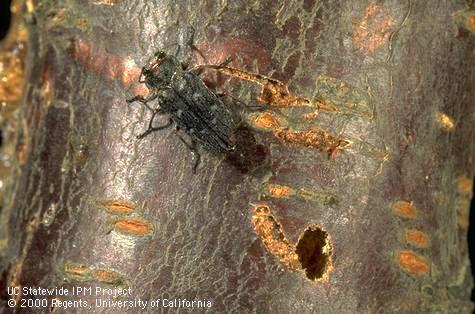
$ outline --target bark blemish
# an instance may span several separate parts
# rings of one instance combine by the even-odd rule
[[[470,205],[472,194],[473,184],[473,180],[465,175],[460,175],[456,180],[456,189],[455,208],[457,212],[458,217],[457,218],[457,223],[460,228],[465,230],[468,228],[469,224]]]
[[[17,147],[17,153],[16,151],[18,163],[20,167],[24,165],[26,160],[27,147],[25,143],[19,143]]]
[[[296,247],[296,251],[303,269],[305,270],[307,277],[311,280],[328,279],[328,274],[331,269],[331,261],[332,247],[328,233],[324,231],[317,225],[312,225],[307,228],[302,235],[299,240]]]
[[[329,235],[318,226],[314,225],[308,226],[299,239],[297,245],[290,244],[283,232],[281,225],[271,213],[270,206],[261,204],[259,205],[254,205],[252,220],[256,234],[260,237],[266,248],[270,253],[278,258],[281,263],[293,270],[304,270],[308,279],[314,281],[321,279],[328,280],[328,275],[331,269],[331,260],[332,248]]]
[[[258,102],[273,107],[283,108],[290,107],[308,107],[331,112],[336,112],[337,108],[332,105],[316,99],[312,100],[302,97],[293,95],[289,90],[288,85],[287,85],[280,81],[263,75],[242,70],[236,68],[218,65],[204,65],[195,67],[195,69],[211,69],[236,78],[249,81],[254,82],[260,85],[261,89],[256,98]]]
[[[427,248],[430,244],[430,240],[429,236],[425,233],[419,230],[413,229],[406,229],[404,233],[404,237],[406,242],[416,247],[423,248]]]
[[[301,265],[294,248],[288,241],[284,234],[281,226],[271,213],[270,207],[266,205],[255,205],[252,216],[252,220],[256,234],[260,237],[266,248],[270,253],[278,258],[281,263],[290,268],[296,270],[301,269]]]
[[[453,131],[454,127],[454,122],[452,118],[446,114],[441,112],[437,112],[436,115],[436,120],[441,129],[448,132]]]
[[[113,6],[121,2],[121,0],[96,0],[92,3],[95,5],[112,6]]]
[[[365,14],[353,29],[353,40],[357,48],[371,54],[377,49],[385,43],[386,43],[390,35],[391,28],[394,23],[393,17],[388,14],[381,7],[374,3],[368,6]]]
[[[280,198],[294,198],[306,201],[321,203],[325,205],[332,206],[338,203],[337,197],[335,195],[328,193],[324,191],[319,191],[311,190],[304,188],[294,188],[289,186],[274,184],[266,184],[263,190],[263,194],[269,197]]]
[[[399,216],[405,218],[414,219],[417,215],[417,210],[415,206],[410,202],[399,200],[395,202],[391,206],[394,213]]]
[[[462,195],[471,195],[473,187],[473,180],[466,176],[459,176],[457,179],[457,192]]]
[[[344,149],[350,145],[349,141],[334,137],[327,132],[321,129],[313,129],[305,131],[292,131],[284,129],[281,129],[274,131],[274,136],[285,142],[310,148],[315,148],[321,151],[327,152],[330,158],[334,160],[337,156],[340,150]]]
[[[64,265],[64,273],[67,278],[72,280],[81,281],[91,281],[100,282],[113,285],[120,285],[126,283],[125,279],[123,275],[115,271],[107,269],[101,268],[97,268],[81,264],[67,261]]]
[[[471,10],[462,10],[458,11],[453,14],[455,22],[459,27],[459,37],[466,37],[464,36],[460,36],[461,31],[462,32],[467,32],[467,35],[475,33],[475,11]]]
[[[135,204],[129,201],[123,200],[103,200],[98,202],[100,207],[104,208],[106,210],[111,213],[119,215],[123,214],[127,214],[131,212],[135,211],[136,207]]]
[[[43,69],[42,74],[40,89],[40,93],[43,99],[43,106],[48,107],[52,103],[53,99],[53,77],[53,71],[54,71],[52,63],[47,63]]]
[[[469,25],[471,29],[475,31],[475,12],[471,12],[473,13],[468,17],[468,25]]]
[[[268,195],[273,197],[282,198],[287,198],[291,196],[295,196],[296,192],[295,189],[292,188],[288,186],[279,185],[275,184],[270,184],[266,186],[264,190],[267,196]]]
[[[153,234],[153,226],[151,223],[141,220],[130,218],[126,218],[122,219],[117,219],[114,224],[114,229],[119,232],[131,235],[142,236],[147,236]]]
[[[255,113],[251,113],[247,118],[249,124],[256,128],[264,130],[274,130],[287,125],[287,121],[282,117],[273,112],[265,111],[263,112]]]
[[[89,276],[90,270],[86,265],[82,264],[74,263],[70,262],[66,262],[64,265],[64,272],[67,278],[73,279],[79,281],[85,281],[87,280]]]
[[[96,269],[92,271],[92,276],[93,280],[104,283],[109,284],[116,285],[120,285],[124,283],[125,281],[122,275],[115,271],[104,269]]]
[[[429,272],[431,267],[427,259],[419,255],[412,251],[402,251],[398,253],[398,261],[401,268],[406,271],[413,274],[425,274]]]
[[[12,48],[12,51],[5,51],[0,54],[0,102],[13,102],[18,100],[22,94],[23,90],[24,74],[24,67],[21,54],[15,52]]]

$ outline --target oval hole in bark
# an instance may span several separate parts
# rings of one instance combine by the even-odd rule
[[[322,278],[329,267],[331,260],[332,247],[331,246],[328,233],[321,229],[320,227],[314,225],[309,227],[308,227],[300,238],[296,247],[296,252],[303,269],[305,270],[307,277],[311,280],[316,280]]]

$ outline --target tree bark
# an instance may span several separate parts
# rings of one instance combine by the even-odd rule
[[[4,309],[19,312],[95,313],[140,312],[138,299],[147,303],[143,312],[178,311],[193,305],[193,310],[213,312],[301,313],[375,313],[470,312],[472,280],[466,239],[472,186],[475,128],[474,50],[475,14],[468,1],[258,1],[254,2],[172,1],[28,1],[24,5],[29,34],[25,82],[16,142],[18,151],[12,183],[5,192],[2,210],[3,241],[2,268],[4,287],[18,287],[22,293],[12,296],[2,293]],[[147,89],[138,82],[140,69],[159,48],[191,65],[219,64],[231,56],[230,67],[264,75],[274,80],[243,79],[223,71],[205,71],[200,75],[212,91],[226,93],[225,101],[241,122],[236,129],[237,151],[227,156],[216,155],[201,148],[202,161],[196,174],[192,174],[192,156],[173,131],[160,131],[139,140],[135,139],[147,126],[151,113],[138,104],[128,105],[124,100],[134,94],[146,94]],[[31,296],[24,288],[68,288],[69,296]],[[97,300],[132,300],[127,308],[98,306]],[[48,299],[47,307],[21,308],[22,300]],[[130,295],[115,297],[100,294],[112,289],[131,289]],[[78,295],[71,295],[75,287],[93,288]],[[17,306],[9,309],[7,299],[16,300]],[[252,110],[260,102],[261,110]]]

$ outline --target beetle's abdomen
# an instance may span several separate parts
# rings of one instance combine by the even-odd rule
[[[182,75],[175,75],[171,83],[171,88],[162,92],[163,97],[160,97],[160,107],[165,111],[169,113],[178,126],[186,132],[203,146],[209,150],[216,152],[228,152],[234,150],[234,143],[233,136],[236,126],[231,112],[220,99],[207,88],[198,76],[192,73],[185,73]]]

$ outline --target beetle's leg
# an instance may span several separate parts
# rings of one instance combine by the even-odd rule
[[[149,107],[151,106],[148,106],[148,102],[149,102],[157,98],[158,97],[157,93],[152,92],[147,98],[142,97],[144,96],[138,95],[126,100],[126,102],[130,104],[131,103],[137,101],[141,103],[146,106],[149,110],[153,111],[156,110]]]
[[[137,95],[131,98],[126,100],[127,103],[131,103],[137,101],[141,102],[141,103],[145,104],[157,98],[159,96],[155,93],[151,93],[147,98],[145,98],[141,95]]]
[[[279,81],[260,74],[246,71],[232,67],[226,66],[231,60],[227,58],[220,64],[208,64],[196,65],[188,71],[200,71],[204,69],[210,69],[224,74],[233,77],[254,82],[261,85],[270,84],[278,85],[279,84],[283,84]]]
[[[197,65],[189,69],[188,68],[188,64],[185,69],[186,70],[189,72],[195,72],[195,74],[200,75],[202,71],[206,68],[210,68],[214,70],[219,72],[219,69],[224,68],[226,68],[228,64],[232,61],[232,57],[231,56],[227,56],[225,60],[220,63],[216,65],[203,64],[201,65]],[[208,60],[206,60],[203,55],[203,58],[207,64],[207,61]]]
[[[174,55],[176,59],[177,58],[178,58],[181,48],[179,44],[178,43],[177,48]]]
[[[143,78],[144,72],[146,68],[144,67],[142,67],[140,76],[138,82],[140,83],[144,83],[145,81]],[[147,63],[147,64],[151,62],[150,61],[148,62]]]
[[[153,125],[153,121],[156,115],[159,114],[163,114],[160,109],[155,109],[157,110],[153,110],[153,113],[151,118],[149,122],[149,125],[147,130],[141,134],[137,136],[138,139],[142,139],[143,138],[149,134],[155,131],[162,130],[167,128],[172,125],[173,121],[170,117],[169,122],[161,126],[154,127]]]
[[[183,137],[178,133],[177,134],[179,138],[185,145],[188,149],[190,149],[192,154],[195,158],[195,159],[192,170],[193,174],[196,174],[196,171],[201,159],[201,157],[199,153],[196,148],[196,144],[195,140],[191,139],[191,144],[187,143]]]
[[[196,52],[205,62],[207,62],[207,58],[206,57],[196,45],[194,44],[195,40],[195,30],[193,27],[189,27],[187,31],[188,31],[188,37],[186,41],[186,45],[188,45],[191,49],[191,50]]]
[[[232,57],[231,56],[227,56],[226,59],[217,65],[218,67],[222,67],[226,66],[232,61]]]

